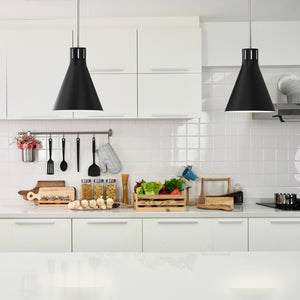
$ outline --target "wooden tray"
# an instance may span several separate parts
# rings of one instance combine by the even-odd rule
[[[186,211],[186,195],[138,195],[133,192],[133,201],[134,201],[133,205],[137,212],[181,212]]]

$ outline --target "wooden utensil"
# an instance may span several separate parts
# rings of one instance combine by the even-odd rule
[[[95,141],[95,137],[93,137],[92,142],[93,161],[93,164],[89,167],[88,171],[88,175],[93,177],[100,176],[100,170],[99,166],[95,164],[95,154],[96,148]]]
[[[233,206],[228,205],[216,204],[200,204],[199,203],[198,208],[203,209],[219,210],[232,211],[233,211]]]
[[[61,181],[55,180],[57,181],[38,181],[36,185],[33,189],[29,190],[24,190],[18,191],[18,194],[23,196],[24,201],[25,200],[29,200],[27,198],[27,194],[30,192],[37,193],[39,192],[39,188],[42,187],[65,187],[65,181],[63,180],[59,180]]]
[[[54,173],[54,163],[52,159],[52,139],[50,136],[49,141],[49,159],[47,163],[47,174],[49,175],[53,175]]]
[[[31,201],[34,200],[40,200],[42,196],[61,196],[68,195],[70,198],[70,200],[75,200],[75,188],[73,187],[40,187],[38,193],[29,192],[27,195],[27,199]]]
[[[63,136],[62,141],[62,151],[63,159],[60,165],[60,169],[63,171],[67,171],[66,170],[68,166],[67,162],[65,160],[65,139]]]

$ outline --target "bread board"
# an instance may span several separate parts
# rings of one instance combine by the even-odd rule
[[[38,181],[36,185],[33,189],[29,190],[24,190],[18,191],[18,194],[23,196],[23,198],[24,200],[28,200],[27,195],[29,192],[38,193],[40,187],[65,187],[65,181],[63,180],[56,180],[54,181]]]
[[[30,200],[30,201],[34,200],[35,204],[41,206],[64,206],[68,205],[69,202],[74,200],[76,199],[75,188],[73,187],[40,187],[38,193],[29,192],[27,195],[28,200]],[[69,197],[69,201],[54,200],[48,201],[50,200],[41,200],[42,196],[64,196],[66,195],[70,196]]]
[[[199,203],[198,208],[203,209],[219,210],[232,211],[233,211],[233,206],[228,205],[216,204],[200,204]]]

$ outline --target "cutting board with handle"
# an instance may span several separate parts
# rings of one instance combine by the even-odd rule
[[[38,181],[36,185],[33,189],[29,190],[22,190],[17,193],[20,195],[22,195],[24,200],[30,200],[27,198],[27,194],[30,192],[37,193],[39,192],[39,188],[44,187],[65,187],[65,181],[63,180],[57,180],[55,181]]]
[[[27,199],[32,201],[33,200],[41,200],[41,197],[44,196],[63,196],[67,195],[69,196],[71,201],[74,200],[75,200],[75,188],[73,187],[40,187],[38,193],[30,192],[27,195]]]

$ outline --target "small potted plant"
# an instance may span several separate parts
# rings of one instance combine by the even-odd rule
[[[25,162],[33,162],[34,160],[34,149],[42,147],[41,146],[41,141],[35,138],[28,132],[26,133],[21,131],[15,139],[17,146],[17,148],[22,150],[22,161]]]

